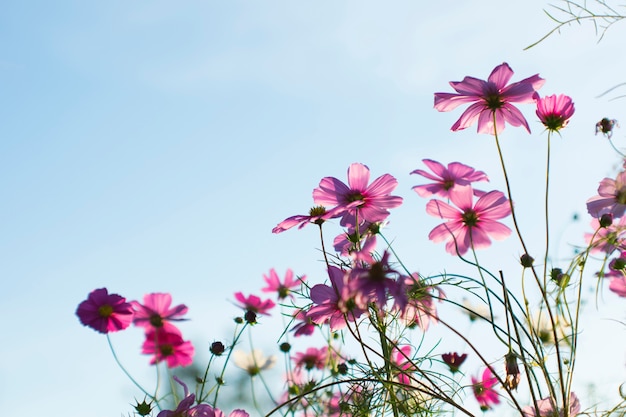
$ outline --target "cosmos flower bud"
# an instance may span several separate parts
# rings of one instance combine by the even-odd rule
[[[211,343],[210,352],[215,355],[220,356],[225,351],[225,347],[222,342],[218,341]]]
[[[602,228],[606,228],[612,225],[613,221],[613,215],[610,213],[606,213],[602,215],[599,220],[599,223]]]
[[[527,254],[523,254],[522,256],[521,254],[520,261],[521,265],[525,268],[528,268],[532,267],[534,262],[534,258]]]

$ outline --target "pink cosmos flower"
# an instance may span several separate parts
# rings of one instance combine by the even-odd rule
[[[182,316],[187,313],[188,309],[185,305],[181,304],[171,308],[172,298],[170,293],[152,293],[143,296],[144,305],[136,301],[132,301],[131,303],[135,312],[133,323],[137,326],[145,327],[146,332],[156,329],[162,328],[167,330],[174,326],[170,321],[180,321],[185,320]]]
[[[304,310],[298,309],[294,316],[294,320],[300,321],[291,329],[294,333],[294,336],[297,337],[304,335],[309,336],[313,334],[315,330],[316,326],[308,316]]]
[[[328,362],[329,354],[328,348],[329,347],[325,346],[321,348],[310,347],[304,352],[299,352],[295,354],[291,359],[294,360],[296,368],[305,368],[306,370],[310,370],[314,368],[320,369],[324,369]]]
[[[447,240],[446,251],[453,255],[457,254],[462,255],[466,253],[470,247],[479,248],[488,247],[491,243],[490,238],[498,240],[508,237],[512,231],[506,226],[496,221],[509,215],[511,211],[509,202],[502,192],[496,191],[489,192],[480,197],[474,205],[473,200],[473,192],[471,186],[456,186],[455,192],[451,194],[450,198],[455,207],[438,200],[429,201],[426,208],[427,214],[449,220],[434,228],[429,235],[429,239],[436,243]]]
[[[537,408],[534,406],[527,406],[522,408],[523,417],[556,417],[565,415],[564,410],[560,409],[555,405],[555,402],[552,398],[548,397],[537,401]],[[575,394],[571,391],[570,395],[568,416],[573,417],[577,416],[580,412],[580,404],[579,400]]]
[[[622,271],[620,276],[615,276],[611,277],[611,280],[609,284],[609,289],[616,294],[621,297],[626,297],[626,277]]]
[[[178,383],[183,386],[184,392],[184,398],[179,403],[175,410],[164,410],[158,413],[157,417],[224,417],[224,413],[220,410],[203,403],[193,406],[195,399],[195,394],[189,393],[187,386],[178,377],[174,376],[173,379]],[[243,410],[238,409],[230,413],[229,417],[249,417],[249,414]]]
[[[530,134],[530,129],[526,120],[522,114],[512,103],[533,103],[535,92],[544,84],[545,80],[541,78],[537,74],[515,83],[507,85],[513,74],[513,70],[504,62],[493,70],[486,81],[471,77],[466,77],[460,82],[450,82],[451,87],[458,93],[435,93],[434,108],[441,112],[450,111],[462,104],[472,103],[450,129],[454,131],[461,130],[471,126],[474,122],[478,121],[478,133],[494,134],[494,113],[496,124],[495,129],[499,134],[505,127],[505,122],[515,126],[524,126]]]
[[[272,229],[272,233],[278,234],[298,225],[298,229],[301,229],[308,224],[313,223],[319,225],[323,224],[327,220],[341,216],[346,211],[342,208],[336,208],[329,210],[322,206],[317,206],[310,209],[309,215],[298,215],[292,216],[284,220]]]
[[[603,252],[610,255],[612,253],[616,250],[621,250],[626,249],[626,215],[617,221],[606,227],[600,227],[600,221],[596,218],[592,219],[591,224],[592,230],[597,231],[597,233],[585,233],[585,241],[591,245],[591,252],[596,253]]]
[[[314,204],[325,206],[335,206],[344,210],[341,226],[356,225],[355,219],[359,223],[364,221],[377,222],[383,221],[389,214],[388,209],[398,207],[402,202],[402,197],[389,195],[397,186],[397,181],[393,176],[386,174],[377,178],[369,186],[370,172],[368,167],[359,163],[352,163],[348,169],[348,185],[333,177],[326,177],[321,180],[318,188],[313,191]]]
[[[149,364],[154,364],[166,361],[169,368],[192,365],[193,360],[194,348],[190,341],[184,341],[181,335],[178,331],[173,332],[160,329],[150,331],[146,334],[144,342],[142,346],[142,353],[154,355]]]
[[[571,97],[561,94],[557,96],[556,95],[546,96],[540,99],[537,93],[535,97],[537,101],[537,108],[536,113],[542,123],[548,130],[557,131],[567,126],[569,120],[573,115],[575,109]]]
[[[481,410],[485,411],[490,409],[492,404],[499,404],[500,402],[499,397],[494,388],[499,382],[488,366],[482,373],[482,377],[480,381],[476,377],[472,376],[471,379],[473,391],[476,399],[480,405]]]
[[[328,323],[332,331],[336,331],[343,328],[347,325],[347,321],[355,321],[366,311],[357,305],[355,298],[355,293],[348,282],[348,278],[344,271],[331,265],[328,270],[331,285],[318,284],[312,287],[310,293],[310,299],[315,305],[310,308],[307,313],[307,317],[314,323],[319,324]]]
[[[402,371],[398,373],[397,378],[400,383],[406,385],[411,385],[411,377],[409,376],[409,372],[414,369],[414,365],[410,359],[410,355],[413,348],[409,345],[403,345],[402,347],[396,346],[392,349],[392,363],[396,366],[394,367]]]
[[[301,283],[305,278],[305,276],[294,279],[294,275],[292,269],[287,269],[284,280],[284,282],[281,282],[279,276],[273,268],[269,271],[269,275],[262,276],[268,285],[264,288],[260,290],[264,292],[276,292],[278,295],[278,299],[283,299],[291,295],[291,289],[294,288],[299,287]]]
[[[615,217],[622,217],[626,211],[626,171],[621,171],[615,179],[605,178],[601,181],[598,190],[598,195],[587,200],[587,208],[590,215],[597,218],[604,214],[610,213]]]
[[[481,171],[477,171],[473,168],[458,162],[449,163],[447,167],[436,161],[428,159],[422,160],[433,173],[433,174],[423,170],[417,169],[411,172],[411,174],[417,174],[435,182],[434,183],[414,186],[412,189],[421,197],[438,196],[444,198],[449,198],[451,190],[455,185],[470,185],[474,182],[483,181],[489,181],[487,175]],[[475,195],[479,196],[484,193],[474,189]]]
[[[240,304],[238,305],[245,310],[253,312],[258,314],[269,315],[269,310],[275,307],[275,303],[269,299],[265,300],[261,300],[258,296],[252,295],[245,297],[242,292],[238,292],[234,294],[234,295],[237,300]]]
[[[438,288],[425,284],[417,273],[413,273],[411,277],[405,277],[404,282],[404,288],[406,289],[407,301],[405,308],[401,312],[400,317],[407,327],[412,328],[416,326],[425,332],[431,323],[436,323],[438,320],[437,308],[434,302],[433,293],[438,293],[436,298],[441,299],[445,298],[445,294]]]
[[[100,288],[92,291],[86,300],[80,303],[76,310],[76,314],[83,325],[90,327],[98,332],[106,334],[106,333],[119,331],[127,328],[131,323],[133,319],[133,310],[131,304],[127,302],[125,298],[117,294],[108,294],[107,288]]]

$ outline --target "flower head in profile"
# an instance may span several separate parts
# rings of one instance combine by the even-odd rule
[[[509,202],[501,191],[493,191],[483,194],[474,205],[472,186],[457,186],[450,196],[450,200],[456,207],[439,200],[430,200],[425,208],[428,214],[448,220],[435,228],[429,233],[429,239],[436,243],[447,240],[446,251],[453,255],[459,254],[463,255],[471,248],[484,248],[490,246],[491,238],[500,240],[509,236],[511,231],[508,227],[497,221],[509,215],[511,211]]]
[[[526,406],[522,408],[523,417],[559,417],[565,415],[564,410],[558,408],[555,401],[552,398],[548,397],[537,401],[536,406]],[[571,392],[569,400],[569,411],[568,416],[573,417],[577,416],[580,412],[580,403],[575,393]]]
[[[545,80],[541,78],[537,74],[515,83],[507,85],[514,73],[507,63],[503,63],[493,70],[486,81],[471,77],[465,77],[461,82],[450,82],[451,87],[458,93],[435,93],[434,108],[441,112],[450,111],[463,104],[472,103],[451,128],[452,132],[468,128],[478,120],[478,133],[494,134],[494,117],[495,119],[495,132],[500,133],[505,127],[505,122],[515,126],[524,126],[529,133],[530,130],[528,123],[520,111],[511,103],[533,103],[535,92],[544,84]]]
[[[620,270],[621,276],[615,276],[611,277],[611,280],[609,284],[609,290],[621,297],[626,297],[626,276],[623,271]]]
[[[428,159],[423,159],[424,164],[432,171],[432,174],[426,171],[419,169],[412,171],[411,174],[418,174],[434,182],[430,184],[418,185],[412,188],[416,193],[422,197],[438,196],[442,198],[449,198],[452,188],[456,185],[470,185],[474,182],[483,181],[489,181],[487,175],[481,171],[477,171],[473,168],[458,162],[448,163],[447,168],[442,164],[436,161]],[[484,193],[474,188],[474,194],[479,196]]]
[[[322,206],[318,206],[311,208],[308,215],[298,215],[292,216],[284,220],[272,229],[272,233],[278,234],[297,226],[301,229],[310,223],[316,224],[320,227],[327,220],[341,216],[345,210],[338,208],[328,210]]]
[[[292,269],[287,269],[284,280],[282,283],[275,269],[271,268],[268,275],[264,275],[263,277],[268,286],[260,290],[264,292],[273,292],[277,293],[279,299],[283,299],[291,295],[291,290],[294,288],[299,287],[301,283],[305,278],[305,276],[294,279],[294,275]]]
[[[407,385],[411,385],[411,379],[410,372],[415,370],[415,366],[412,361],[410,355],[411,355],[412,347],[409,345],[404,345],[402,346],[394,346],[392,352],[392,356],[391,361],[395,368],[399,370],[397,377],[398,381],[402,384]]]
[[[623,216],[626,211],[626,171],[620,171],[615,179],[609,178],[604,178],[600,183],[598,190],[598,195],[587,200],[587,205],[588,213],[592,216],[598,218],[605,214],[612,214],[615,218]]]
[[[254,349],[249,354],[241,350],[237,350],[233,352],[233,356],[234,364],[245,371],[251,376],[258,375],[261,371],[272,368],[276,362],[276,357],[274,356],[265,357],[260,349]]]
[[[239,306],[248,312],[252,312],[258,314],[269,315],[269,310],[275,307],[275,303],[271,299],[261,300],[257,295],[244,296],[242,292],[238,292],[234,294],[236,299],[239,303]]]
[[[193,361],[194,348],[191,342],[184,341],[180,332],[161,329],[157,329],[146,333],[145,340],[142,346],[142,354],[154,355],[149,364],[154,364],[166,361],[168,368],[191,365]]]
[[[76,314],[83,325],[90,327],[98,332],[106,334],[106,333],[119,331],[127,328],[132,322],[134,313],[131,304],[127,302],[125,298],[117,294],[109,294],[107,288],[100,288],[92,291],[86,300],[80,303],[76,310]]]
[[[448,353],[442,354],[442,360],[448,367],[453,374],[459,371],[460,367],[467,358],[468,354],[464,353],[460,355],[456,352],[451,352],[453,353]]]
[[[543,125],[550,131],[558,131],[563,128],[566,127],[575,110],[571,97],[562,94],[558,95],[545,96],[540,98],[536,93],[537,105],[536,113]]]
[[[488,366],[483,372],[480,380],[476,377],[472,376],[471,379],[474,396],[480,405],[481,410],[485,411],[490,409],[492,405],[499,404],[500,400],[498,394],[494,388],[498,383],[498,380]]]
[[[321,180],[318,187],[312,192],[315,204],[326,206],[331,206],[343,210],[343,216],[341,222],[341,226],[355,225],[364,221],[368,221],[373,223],[382,221],[388,217],[389,213],[388,209],[398,207],[402,202],[402,197],[390,195],[399,182],[389,174],[382,175],[369,184],[370,172],[368,166],[358,163],[352,163],[348,169],[348,185],[334,177],[326,177]]]
[[[175,326],[170,321],[180,321],[185,320],[182,316],[187,313],[188,309],[185,305],[181,304],[171,308],[172,298],[170,293],[152,293],[144,295],[143,304],[133,300],[131,303],[135,311],[133,322],[136,326],[144,327],[147,332],[156,329],[170,329]]]

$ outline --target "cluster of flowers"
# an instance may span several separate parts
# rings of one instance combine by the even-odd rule
[[[288,269],[283,280],[273,268],[264,278],[266,286],[260,292],[273,293],[276,301],[238,292],[233,295],[244,315],[235,321],[243,326],[229,347],[215,341],[210,352],[216,356],[233,349],[245,329],[252,330],[260,316],[268,316],[279,304],[291,321],[283,333],[280,349],[288,358],[285,388],[275,406],[303,416],[356,416],[375,411],[380,414],[406,415],[429,414],[446,405],[472,415],[458,398],[464,387],[458,380],[424,368],[424,362],[445,364],[454,377],[469,354],[453,352],[431,356],[419,354],[407,334],[414,330],[424,332],[439,322],[453,331],[453,327],[439,316],[437,303],[449,301],[438,281],[407,269],[382,233],[392,209],[401,206],[403,198],[392,194],[399,182],[389,173],[370,181],[370,169],[362,163],[352,163],[347,170],[347,184],[334,177],[324,177],[312,193],[314,207],[306,214],[291,216],[272,229],[276,234],[313,224],[319,227],[328,280],[316,284]],[[498,372],[462,334],[456,332],[484,365],[469,385],[480,409],[486,411],[501,403],[504,394],[524,417],[574,416],[580,413],[580,403],[567,380],[560,355],[557,363],[560,381],[554,382],[548,369],[544,344],[552,342],[558,357],[562,340],[575,350],[576,326],[567,330],[557,327],[560,310],[552,310],[546,280],[539,277],[518,231],[524,252],[519,262],[535,276],[550,327],[545,331],[529,321],[528,301],[516,302],[503,280],[491,275],[506,295],[500,300],[506,312],[506,326],[497,326],[491,312],[494,293],[482,276],[488,272],[476,262],[479,288],[484,289],[489,307],[487,313],[452,300],[472,318],[488,322],[509,350],[504,357],[505,373]],[[511,235],[512,230],[500,221],[510,216],[516,222],[507,181],[507,192],[479,190],[474,184],[490,181],[485,173],[457,161],[447,165],[425,158],[426,169],[412,171],[430,182],[412,187],[419,196],[427,198],[426,213],[443,221],[428,234],[433,243],[446,242],[445,249],[449,254],[460,257]],[[568,95],[540,96],[537,91],[545,82],[537,75],[509,85],[514,71],[505,63],[496,67],[486,81],[470,77],[450,83],[456,93],[435,93],[435,109],[447,112],[462,104],[471,104],[452,127],[453,132],[478,124],[478,132],[498,136],[508,124],[531,129],[515,103],[535,103],[538,118],[550,133],[562,130],[574,114],[574,104]],[[132,323],[145,328],[146,340],[141,353],[154,355],[150,364],[167,363],[168,368],[192,364],[193,347],[171,322],[181,320],[187,309],[183,304],[172,308],[170,294],[147,294],[142,305],[102,289],[94,290],[76,311],[82,323],[102,333],[122,330]],[[594,218],[594,233],[588,236],[588,251],[604,251],[607,257],[619,250],[619,257],[609,261],[610,289],[626,298],[625,268],[626,264],[626,170],[615,179],[604,179],[597,195],[588,201],[588,211]],[[206,397],[189,394],[186,385],[176,378],[185,393],[175,410],[162,410],[157,417],[223,416],[215,404],[204,403]],[[254,378],[277,361],[255,349],[249,354],[234,350],[234,363]],[[325,343],[291,354],[290,337],[310,336],[320,330]],[[333,239],[334,255],[325,250],[322,228],[331,219],[338,219],[343,231]],[[529,405],[520,405],[513,393],[521,382],[520,357],[527,376],[532,399]],[[343,352],[341,342],[347,334],[360,345],[364,361]],[[558,299],[568,283],[553,269],[549,276],[560,285],[555,297],[558,308],[569,302]],[[541,387],[534,371],[540,366],[546,379]],[[231,417],[247,417],[245,410],[233,410]],[[614,124],[602,132],[609,137]],[[375,344],[365,332],[378,336]],[[511,305],[518,305],[518,316]],[[572,264],[585,264],[579,259]]]

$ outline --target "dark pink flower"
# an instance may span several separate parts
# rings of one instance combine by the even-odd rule
[[[341,216],[345,210],[342,208],[336,208],[329,210],[322,206],[317,206],[310,209],[309,215],[298,215],[292,216],[284,220],[271,230],[273,234],[281,233],[293,227],[298,226],[298,229],[301,229],[309,223],[313,223],[319,225],[323,224],[327,220]]]
[[[458,162],[449,163],[447,167],[436,161],[427,159],[422,160],[433,173],[433,174],[423,170],[417,169],[411,172],[411,174],[417,174],[435,182],[434,183],[414,186],[412,189],[422,197],[429,197],[435,195],[444,198],[449,198],[451,190],[455,185],[470,185],[474,182],[483,181],[489,181],[487,175],[481,171],[477,171],[473,168]],[[474,193],[478,196],[484,193],[474,189]]]
[[[547,96],[540,98],[536,93],[537,105],[536,113],[542,123],[548,130],[557,131],[567,126],[569,119],[573,116],[575,109],[571,97],[561,94],[557,96],[555,95]]]
[[[402,311],[406,305],[407,299],[403,281],[399,279],[401,274],[389,265],[389,252],[385,251],[381,259],[372,264],[363,266],[359,265],[355,266],[350,273],[350,279],[354,289],[357,293],[356,299],[358,306],[365,310],[370,303],[375,303],[381,311],[387,303],[387,296],[391,295],[394,299],[396,307]]]
[[[275,303],[269,299],[265,300],[261,300],[258,296],[252,295],[245,297],[242,292],[238,292],[234,294],[234,295],[237,300],[240,304],[238,305],[245,310],[253,312],[258,314],[269,315],[268,311],[274,307]]]
[[[313,334],[315,330],[316,326],[308,316],[304,310],[300,309],[294,315],[294,320],[297,320],[299,322],[291,329],[294,333],[294,336],[297,337],[304,335],[309,336]]]
[[[310,293],[311,301],[315,304],[306,313],[307,317],[314,323],[319,324],[328,323],[332,331],[336,331],[341,329],[347,325],[347,321],[353,322],[361,316],[365,311],[357,305],[355,298],[356,294],[349,284],[347,274],[337,267],[330,266],[328,270],[331,285],[319,284],[312,287]]]
[[[326,346],[321,348],[310,347],[304,352],[298,352],[291,358],[295,363],[295,368],[305,368],[306,370],[319,369],[324,369],[328,361],[329,356],[328,353],[328,347]]]
[[[474,205],[473,198],[473,192],[471,186],[456,186],[455,192],[451,194],[450,198],[455,207],[438,200],[429,201],[426,208],[427,214],[449,220],[434,228],[429,235],[429,239],[436,243],[447,240],[446,251],[451,254],[465,254],[469,248],[485,248],[491,244],[490,238],[499,240],[508,237],[511,231],[508,227],[496,220],[504,218],[511,213],[510,204],[502,192],[496,191],[489,192],[480,197]]]
[[[106,288],[94,289],[85,301],[81,302],[77,308],[76,313],[81,323],[101,333],[106,333],[118,331],[125,329],[130,325],[133,319],[133,310],[131,304],[127,302],[125,298],[117,294],[109,294]]]
[[[305,276],[294,279],[294,275],[292,269],[287,269],[284,280],[282,283],[274,268],[272,268],[267,275],[262,276],[268,285],[264,288],[260,290],[264,292],[273,292],[277,293],[279,299],[283,299],[290,295],[292,289],[300,286],[301,282],[304,282]]]
[[[442,358],[443,362],[447,365],[452,373],[458,372],[460,367],[466,359],[468,355],[465,353],[460,355],[456,352],[450,353],[442,354]]]
[[[393,176],[386,174],[377,178],[369,186],[370,172],[368,167],[359,163],[352,163],[348,169],[348,185],[333,177],[326,177],[321,180],[318,188],[313,191],[314,203],[324,206],[336,206],[336,208],[343,209],[344,213],[341,222],[342,226],[351,225],[353,226],[364,221],[375,222],[383,221],[389,214],[388,209],[398,207],[402,202],[402,197],[389,195],[397,187],[397,181]]]
[[[587,207],[589,214],[594,217],[598,218],[604,214],[611,214],[615,217],[622,217],[626,211],[626,171],[621,171],[615,179],[605,178],[601,181],[598,190],[598,195],[587,200]]]
[[[463,104],[472,103],[450,129],[454,131],[465,129],[478,121],[478,133],[494,134],[494,113],[496,124],[496,132],[501,132],[505,127],[505,122],[515,126],[524,126],[529,133],[530,130],[528,123],[520,111],[511,103],[533,103],[535,92],[546,82],[536,74],[521,81],[508,85],[514,71],[504,62],[493,70],[486,81],[471,77],[466,77],[460,82],[450,82],[451,87],[458,93],[435,93],[434,108],[441,112],[450,111]]]
[[[146,331],[162,328],[167,330],[174,326],[170,321],[180,321],[185,320],[182,316],[187,313],[188,309],[185,305],[181,304],[171,308],[172,298],[170,293],[153,293],[144,295],[143,305],[136,301],[131,302],[135,312],[133,323],[137,326],[145,327]]]
[[[194,348],[190,341],[184,341],[181,335],[178,331],[168,331],[161,329],[156,329],[146,333],[145,340],[142,346],[142,353],[154,355],[149,363],[154,364],[166,361],[169,368],[181,366],[189,366],[193,361]]]
[[[488,366],[483,372],[480,382],[476,377],[472,376],[471,379],[473,391],[476,399],[480,405],[481,410],[485,411],[491,408],[491,405],[500,403],[499,397],[494,388],[498,383],[497,379],[493,374]]]
[[[527,406],[522,408],[523,417],[557,417],[565,415],[564,410],[558,408],[555,402],[552,398],[548,397],[537,401],[537,407],[533,406]],[[568,417],[576,417],[580,412],[580,402],[576,395],[572,392],[570,393],[569,406],[569,410]]]

